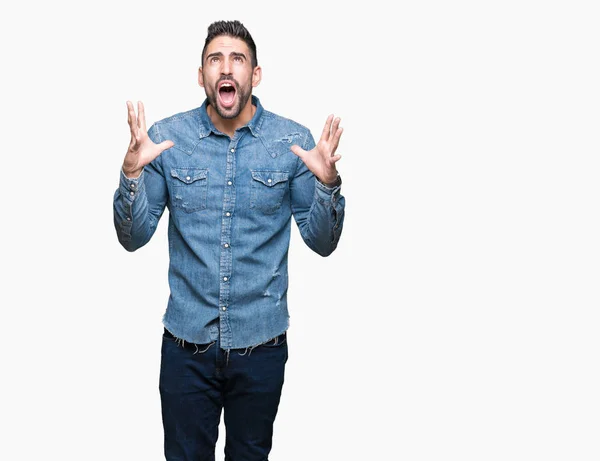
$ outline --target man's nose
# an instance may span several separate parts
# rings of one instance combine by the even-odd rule
[[[225,59],[222,66],[221,73],[225,75],[229,75],[230,73],[230,64],[228,59]]]

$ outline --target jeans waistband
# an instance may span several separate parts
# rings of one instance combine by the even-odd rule
[[[287,333],[288,332],[285,332],[275,337],[268,340],[263,343],[264,344],[277,341],[276,342],[276,344],[279,344],[286,339]],[[164,329],[164,333],[166,337],[167,337],[175,340],[180,339],[175,336],[169,331],[165,328]],[[198,346],[202,346],[199,343]],[[187,340],[186,343],[188,343]],[[190,343],[193,344],[195,343]],[[244,349],[246,348],[241,348]]]

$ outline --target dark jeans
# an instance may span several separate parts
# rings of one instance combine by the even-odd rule
[[[161,350],[160,390],[165,441],[165,456],[168,461],[214,461],[221,412],[223,408],[226,433],[225,444],[225,461],[266,461],[272,445],[273,424],[276,416],[284,379],[284,369],[288,356],[287,343],[285,333],[263,345],[250,349],[235,349],[228,352],[220,348],[218,342],[202,345],[183,343],[165,330]]]

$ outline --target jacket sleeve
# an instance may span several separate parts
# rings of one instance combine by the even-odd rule
[[[162,167],[161,156],[164,152],[152,162],[146,166],[138,178],[132,179],[126,177],[121,170],[120,177],[120,184],[114,195],[113,205],[114,217],[114,223],[118,239],[122,246],[128,251],[134,251],[143,246],[149,241],[155,231],[166,206],[168,192],[164,173]],[[148,131],[148,135],[153,142],[161,143],[160,135],[155,125],[152,125]]]
[[[334,251],[340,238],[343,226],[345,205],[345,199],[341,194],[341,185],[331,188],[319,182],[298,156],[297,169],[290,185],[291,202],[292,212],[304,242],[315,252],[322,256],[328,256]],[[316,146],[310,131],[308,131],[302,148],[309,151]]]

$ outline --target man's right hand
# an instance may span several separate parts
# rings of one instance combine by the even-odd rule
[[[149,137],[147,133],[144,108],[142,101],[138,101],[138,116],[136,117],[135,111],[131,101],[127,101],[128,113],[128,121],[131,133],[131,141],[123,163],[123,172],[129,178],[138,178],[142,172],[144,167],[154,160],[159,155],[165,150],[173,146],[173,142],[169,140],[164,141],[159,144],[155,144]]]

